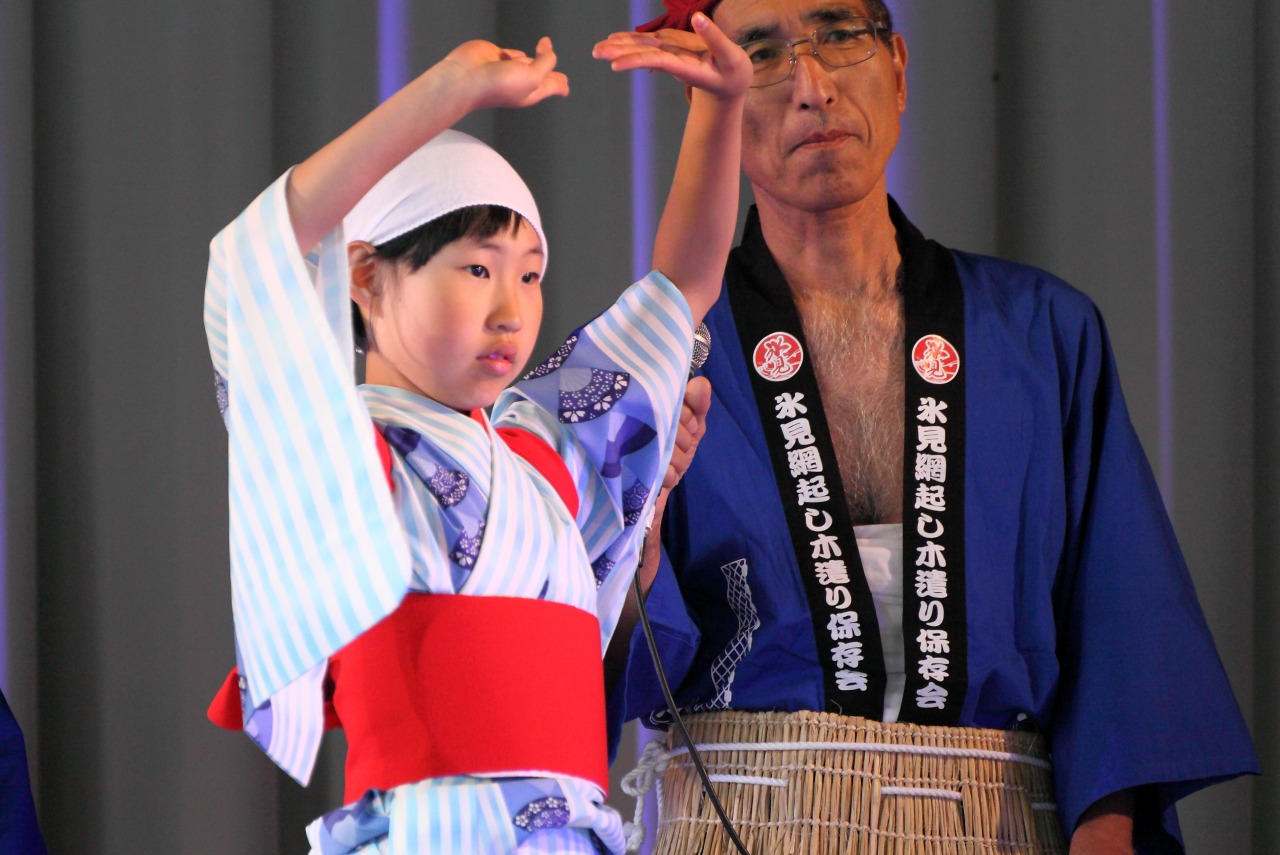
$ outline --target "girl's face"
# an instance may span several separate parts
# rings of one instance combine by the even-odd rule
[[[492,404],[501,390],[520,375],[531,354],[541,322],[542,304],[540,273],[544,261],[541,244],[535,231],[521,220],[517,231],[503,230],[487,238],[464,237],[446,245],[422,267],[411,273],[402,265],[384,272],[386,283],[381,295],[363,306],[371,334],[366,363],[366,382],[403,388],[463,412]]]

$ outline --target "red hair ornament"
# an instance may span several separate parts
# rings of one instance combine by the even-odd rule
[[[664,0],[665,13],[657,18],[636,28],[637,32],[651,32],[662,29],[674,29],[692,31],[692,18],[695,13],[702,12],[709,16],[712,9],[720,0]]]

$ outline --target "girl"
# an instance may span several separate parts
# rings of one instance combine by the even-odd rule
[[[596,49],[616,69],[664,70],[694,89],[682,152],[654,248],[654,271],[514,386],[537,338],[547,247],[535,205],[522,181],[498,154],[470,137],[446,129],[472,109],[528,105],[569,90],[546,38],[532,57],[479,41],[463,45],[269,188],[211,243],[205,324],[229,434],[232,578],[238,666],[210,712],[217,722],[244,729],[282,768],[306,783],[326,720],[347,730],[346,805],[308,827],[313,852],[590,852],[624,847],[620,820],[602,804],[607,774],[600,653],[612,632],[676,432],[693,328],[717,297],[735,220],[741,106],[752,73],[745,55],[703,16],[696,24],[708,50],[697,53],[619,37]],[[367,386],[351,385],[349,301],[355,304],[365,345]]]

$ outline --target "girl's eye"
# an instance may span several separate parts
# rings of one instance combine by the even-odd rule
[[[484,279],[489,278],[489,271],[484,265],[469,265],[464,268],[468,273],[468,274],[476,278]]]
[[[525,284],[531,284],[540,281],[540,274],[536,272],[528,272],[522,276],[521,281]]]

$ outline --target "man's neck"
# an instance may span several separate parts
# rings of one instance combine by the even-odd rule
[[[896,238],[896,231],[889,216],[888,198],[882,181],[867,197],[847,206],[815,212],[799,210],[764,196],[757,195],[757,205],[764,239],[792,291],[798,295],[825,290],[858,291],[870,298],[884,296],[884,292],[895,287],[895,275],[901,260]]]

